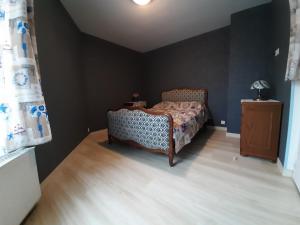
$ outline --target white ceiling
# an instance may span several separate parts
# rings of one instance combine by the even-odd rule
[[[143,7],[133,4],[131,0],[60,0],[63,4],[81,31],[100,38],[126,47],[141,52],[145,52],[167,45],[226,26],[230,24],[230,14],[265,3],[272,1],[270,0],[153,0],[151,4]]]

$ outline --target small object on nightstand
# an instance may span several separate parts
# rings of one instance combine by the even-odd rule
[[[132,102],[136,102],[140,101],[140,94],[136,92],[132,94]]]
[[[128,102],[124,103],[124,106],[137,107],[142,108],[146,108],[147,106],[147,102],[145,101],[131,101],[133,102]]]
[[[263,80],[258,80],[254,82],[251,86],[251,90],[257,90],[257,97],[253,100],[261,101],[259,100],[264,100],[264,97],[262,95],[262,90],[266,89],[270,89],[271,87],[269,83],[267,81]]]
[[[272,100],[263,101],[247,100],[242,100],[241,103],[242,107],[241,130],[241,139],[240,154],[243,156],[254,156],[259,157],[270,160],[276,162],[278,154],[279,140],[280,130],[280,126],[282,107],[282,103],[278,101]]]

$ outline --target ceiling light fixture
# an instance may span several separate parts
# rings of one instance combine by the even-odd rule
[[[152,0],[131,0],[136,4],[142,6],[148,5],[151,1]]]

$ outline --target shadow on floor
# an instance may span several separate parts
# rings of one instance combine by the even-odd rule
[[[173,173],[177,175],[183,176],[190,167],[193,162],[199,155],[214,131],[210,129],[203,128],[196,134],[191,143],[187,145],[175,156],[174,161],[176,163],[174,167],[169,167],[168,160],[168,156],[164,154],[160,153],[154,153],[148,150],[143,149],[139,149],[125,144],[116,142],[109,144],[107,140],[103,142],[98,142],[99,145],[103,147],[107,150],[113,151],[123,156],[131,159],[145,164],[152,167]]]

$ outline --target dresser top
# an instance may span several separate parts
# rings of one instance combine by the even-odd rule
[[[275,100],[271,100],[273,99],[267,100],[259,100],[247,99],[243,99],[242,98],[241,103],[247,102],[252,103],[261,103],[274,102],[278,103],[281,101]]]

